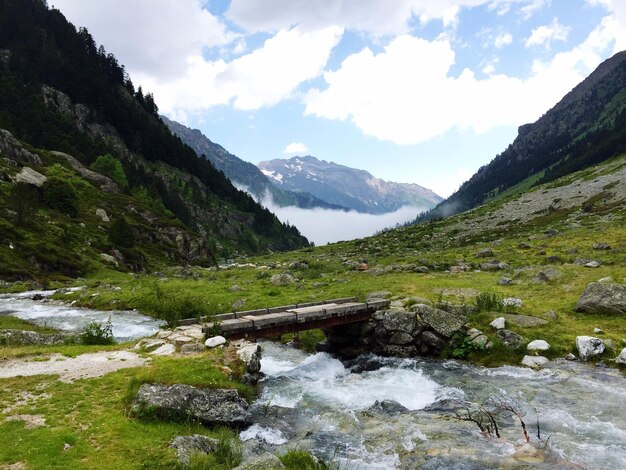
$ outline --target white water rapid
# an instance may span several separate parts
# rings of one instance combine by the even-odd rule
[[[516,468],[556,468],[626,469],[626,377],[618,370],[562,361],[551,363],[549,368],[538,372],[526,368],[507,366],[489,369],[452,361],[395,359],[366,356],[345,364],[325,353],[309,355],[293,348],[263,341],[262,372],[268,375],[261,383],[261,392],[252,409],[257,423],[240,434],[248,454],[255,454],[266,450],[283,453],[290,449],[306,450],[341,469],[443,468],[449,469]],[[492,396],[514,404],[523,415],[533,444],[540,455],[531,456],[519,454],[525,443],[519,421],[509,415],[498,416],[501,438],[482,434],[475,424],[452,419],[451,404],[460,402],[487,403]],[[536,438],[536,420],[540,423],[541,441]]]

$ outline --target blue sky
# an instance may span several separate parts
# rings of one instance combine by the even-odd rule
[[[519,125],[536,120],[604,60],[626,46],[626,0],[330,0],[98,0],[48,0],[77,26],[86,26],[97,40],[125,65],[135,83],[154,94],[162,113],[197,129],[238,156],[252,162],[303,154],[370,171],[375,176],[394,181],[418,183],[445,196],[514,140]]]

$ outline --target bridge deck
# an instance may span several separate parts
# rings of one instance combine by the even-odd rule
[[[370,302],[360,303],[354,298],[347,298],[321,302],[317,302],[284,306],[272,308],[229,313],[212,317],[213,322],[205,324],[203,331],[208,332],[217,324],[222,335],[231,339],[247,337],[257,338],[262,337],[271,337],[286,333],[307,330],[317,328],[325,328],[368,320],[374,312],[388,307],[390,302],[386,300],[377,300]]]

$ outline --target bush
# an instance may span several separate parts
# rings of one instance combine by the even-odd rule
[[[482,292],[476,297],[476,305],[479,311],[501,311],[503,307],[500,297],[496,293]]]
[[[115,344],[110,316],[106,323],[102,324],[98,322],[92,322],[87,325],[86,326],[81,335],[81,342],[86,345],[108,345]]]
[[[58,177],[49,177],[44,183],[42,187],[42,199],[45,205],[50,208],[67,214],[72,217],[76,217],[79,212],[79,198],[77,193],[70,183]]]
[[[117,184],[123,188],[128,188],[128,181],[120,161],[109,154],[104,155],[98,156],[94,163],[91,164],[90,168],[107,176],[114,180]]]
[[[16,225],[21,226],[29,224],[33,219],[39,206],[39,194],[36,186],[22,182],[18,182],[11,188],[11,192],[9,198],[10,207],[16,212]]]
[[[135,240],[135,236],[132,227],[125,218],[125,217],[121,215],[115,219],[109,230],[108,238],[112,245],[119,248],[130,248],[134,246]]]
[[[292,470],[322,470],[328,468],[323,462],[319,461],[308,452],[306,451],[292,450],[279,457],[280,460],[287,469]]]

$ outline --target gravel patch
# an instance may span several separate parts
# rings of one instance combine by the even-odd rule
[[[49,375],[58,375],[61,382],[72,382],[79,379],[98,377],[122,369],[143,366],[149,360],[129,351],[112,351],[83,354],[74,358],[70,358],[57,354],[51,354],[48,361],[42,362],[40,356],[36,362],[30,358],[16,359],[0,362],[0,378],[8,378],[20,376]]]

